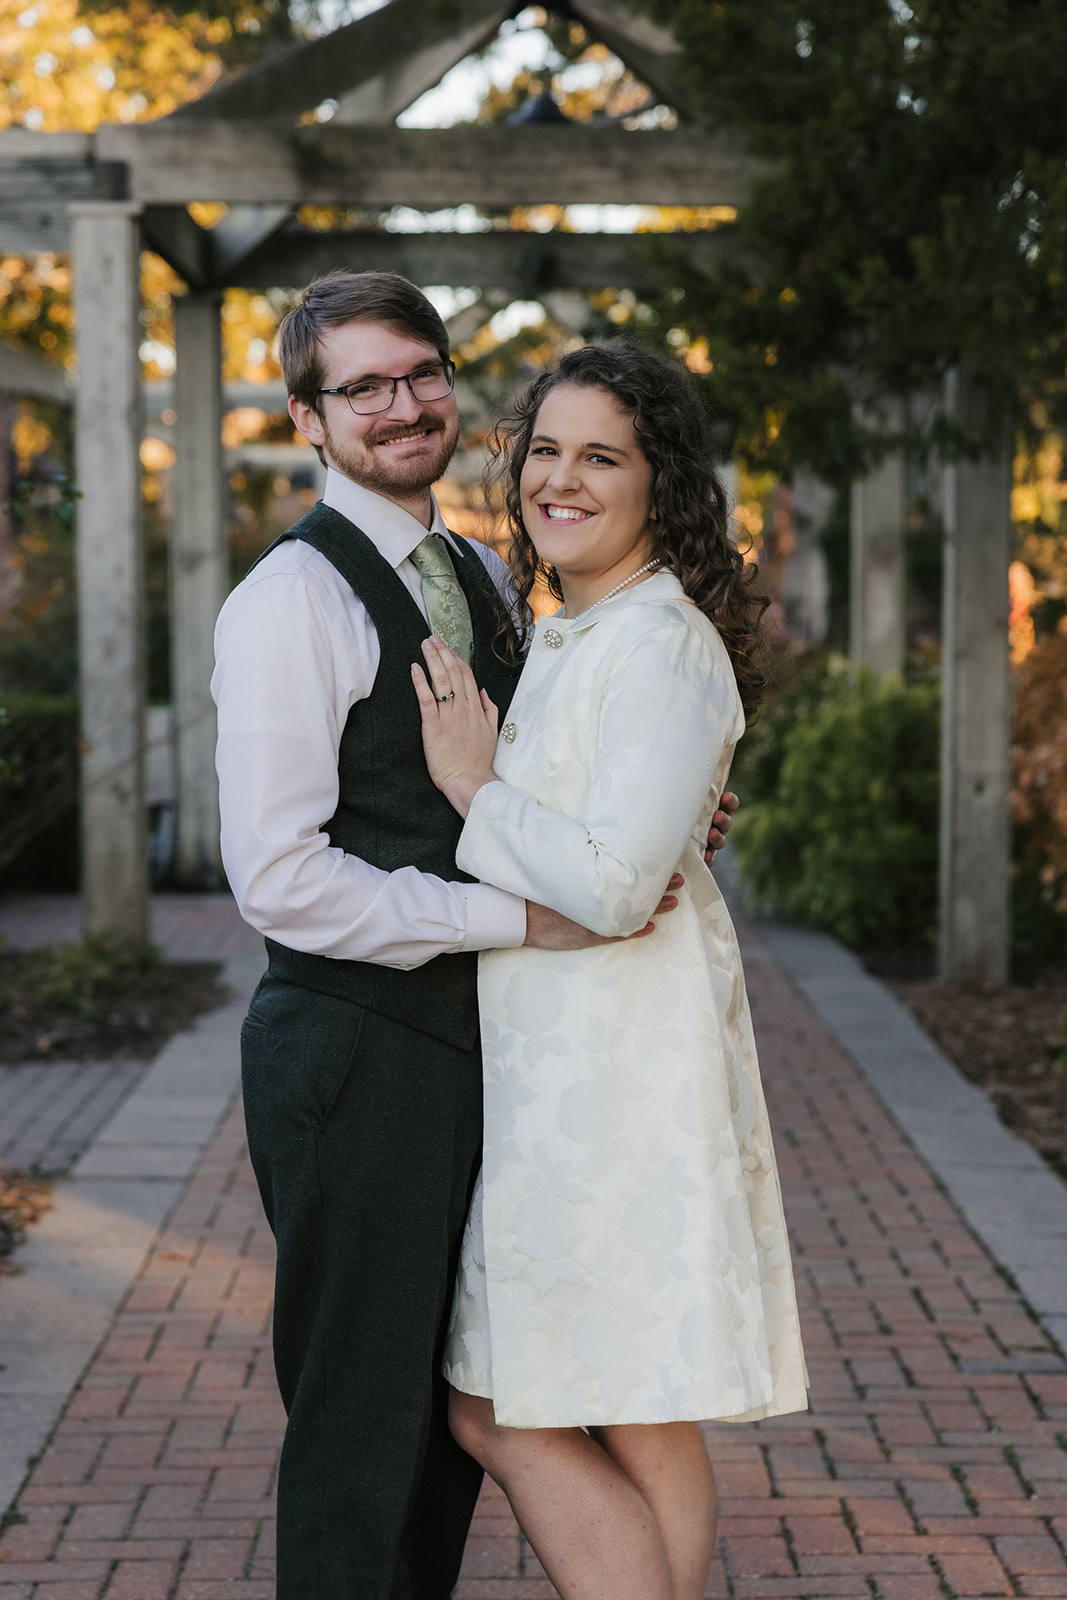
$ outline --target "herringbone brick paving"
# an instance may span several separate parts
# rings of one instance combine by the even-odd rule
[[[1067,1370],[1046,1337],[854,1069],[779,970],[756,929],[741,925],[747,971],[790,1222],[812,1386],[808,1415],[707,1431],[722,1496],[721,1539],[706,1595],[744,1600],[936,1600],[987,1595],[1067,1596]],[[0,1600],[269,1600],[271,1596],[271,1493],[281,1425],[269,1357],[270,1236],[261,1217],[236,1113],[226,1122],[17,1503],[22,1517],[0,1536]],[[489,1488],[472,1531],[457,1600],[546,1600],[555,1593],[520,1538],[502,1496]]]

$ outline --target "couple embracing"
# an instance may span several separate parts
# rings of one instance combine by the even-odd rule
[[[702,412],[680,368],[624,342],[578,349],[534,381],[495,436],[512,542],[510,564],[447,531],[433,494],[460,434],[446,330],[424,295],[392,274],[337,274],[313,283],[282,326],[281,353],[292,418],[328,466],[324,498],[265,554],[222,609],[215,642],[224,861],[243,916],[266,935],[269,961],[241,1035],[251,1158],[279,1251],[273,1349],[288,1421],[279,1475],[278,1600],[449,1600],[483,1470],[499,1482],[562,1600],[701,1600],[713,1550],[716,1490],[698,1422],[757,1418],[804,1408],[806,1383],[784,1219],[735,936],[702,852],[730,826],[717,801],[761,681],[752,657],[760,611],[727,533],[725,498],[707,462]],[[528,596],[542,577],[561,609],[533,626]]]

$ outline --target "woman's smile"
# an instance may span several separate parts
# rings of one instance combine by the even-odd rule
[[[592,512],[573,507],[542,503],[539,508],[542,519],[549,521],[569,521],[574,522],[585,519],[592,515]]]

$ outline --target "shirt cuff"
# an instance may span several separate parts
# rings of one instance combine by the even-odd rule
[[[498,948],[516,948],[524,944],[526,933],[526,900],[490,885],[476,882],[462,886],[466,908],[466,934],[458,950],[466,952]]]

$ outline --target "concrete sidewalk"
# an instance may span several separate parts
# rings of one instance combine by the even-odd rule
[[[1067,1596],[1067,1371],[1058,1343],[1067,1313],[1067,1189],[997,1122],[983,1094],[965,1083],[891,997],[831,941],[738,919],[791,1229],[813,1389],[810,1413],[757,1425],[707,1429],[722,1493],[722,1534],[708,1596],[938,1600],[983,1595]],[[0,1338],[6,1342],[13,1293],[38,1300],[38,1324],[62,1354],[79,1306],[96,1347],[60,1367],[44,1346],[2,1400],[37,1383],[53,1416],[70,1400],[17,1498],[17,1520],[0,1535],[0,1600],[271,1600],[271,1492],[281,1427],[269,1355],[271,1239],[260,1214],[233,1096],[238,1001],[168,1046],[75,1170],[71,1186],[84,1225],[51,1244],[44,1219],[21,1254],[23,1277],[0,1280]],[[547,1600],[553,1593],[496,1490],[486,1490],[469,1544],[458,1600]],[[24,1470],[26,1431],[0,1438],[8,1485]],[[228,973],[244,989],[259,965],[255,956]],[[50,1301],[46,1290],[57,1262],[65,1292]]]

